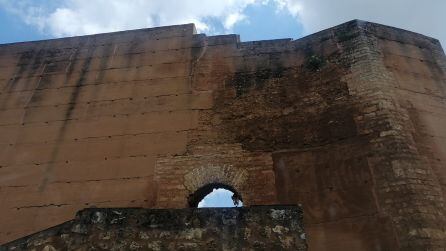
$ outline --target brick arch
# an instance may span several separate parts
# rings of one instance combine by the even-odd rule
[[[232,199],[234,200],[234,199],[240,202],[244,202],[243,201],[241,194],[235,189],[231,186],[221,183],[210,183],[200,188],[193,193],[191,193],[188,197],[188,201],[189,207],[198,207],[198,204],[208,195],[215,189],[224,189],[230,191],[234,194]]]
[[[161,208],[180,208],[189,207],[189,196],[205,185],[215,183],[224,184],[230,186],[242,196],[244,206],[257,205],[266,205],[277,204],[275,181],[275,176],[273,168],[272,157],[270,153],[256,152],[251,152],[243,150],[239,144],[227,144],[223,145],[210,145],[194,147],[185,155],[157,157],[154,175],[154,180],[156,184],[154,207]]]
[[[231,165],[211,165],[209,166],[202,166],[194,169],[184,175],[184,185],[189,193],[189,205],[194,206],[198,198],[201,197],[207,193],[209,189],[218,188],[224,188],[231,191],[241,198],[247,182],[248,173],[242,169],[236,169]]]

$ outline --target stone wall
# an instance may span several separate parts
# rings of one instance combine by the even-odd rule
[[[289,206],[264,206],[266,207],[240,208],[178,209],[122,209],[117,208],[101,209],[86,209],[77,213],[76,219],[60,225],[1,246],[0,250],[161,250],[285,250],[302,251],[307,250],[302,222],[302,212],[299,207]]]
[[[189,206],[188,199],[197,189],[212,183],[224,184],[238,191],[245,205],[302,204],[310,250],[422,250],[446,247],[444,198],[446,167],[445,114],[446,58],[438,41],[422,35],[390,27],[355,20],[297,40],[285,39],[241,43],[237,35],[211,36],[195,34],[193,24],[0,46],[0,199],[1,243],[68,221],[76,211],[86,207],[119,207],[184,208]]]

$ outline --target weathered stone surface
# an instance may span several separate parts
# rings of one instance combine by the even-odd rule
[[[302,210],[296,206],[260,206],[262,207],[187,209],[125,209],[119,208],[97,209],[86,209],[79,212],[74,220],[65,223],[1,246],[0,250],[122,250],[291,250],[302,251],[307,250],[306,239],[302,224]]]
[[[226,186],[236,191],[246,205],[302,204],[309,248],[315,250],[438,250],[446,248],[446,139],[446,58],[438,40],[411,32],[376,24],[355,20],[297,40],[285,39],[241,43],[237,35],[209,36],[194,33],[193,24],[34,42],[0,45],[0,244],[70,220],[75,212],[86,207],[120,207],[183,208],[191,206],[197,197],[197,191],[211,184]]]

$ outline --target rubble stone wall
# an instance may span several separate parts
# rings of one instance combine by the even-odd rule
[[[152,250],[156,251],[163,250],[277,250],[303,251],[307,250],[302,222],[302,211],[296,206],[266,206],[264,207],[236,208],[176,209],[126,209],[118,208],[96,209],[86,209],[79,212],[74,220],[65,223],[1,246],[0,250]]]

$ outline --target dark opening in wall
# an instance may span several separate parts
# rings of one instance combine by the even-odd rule
[[[232,187],[224,184],[218,183],[213,183],[204,186],[199,189],[193,194],[189,195],[188,201],[190,207],[239,207],[243,206],[242,198],[238,192]]]

